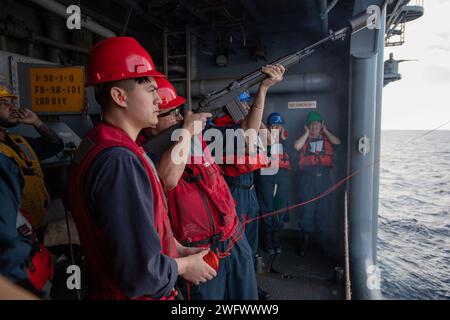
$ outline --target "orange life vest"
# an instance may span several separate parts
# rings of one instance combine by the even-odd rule
[[[318,166],[333,167],[333,147],[329,139],[325,135],[321,133],[319,139],[315,139],[308,137],[304,145],[300,151],[299,162],[299,166],[300,170],[307,166]],[[322,141],[322,148],[318,151],[310,149],[310,143],[317,142]]]
[[[282,149],[282,153],[278,152],[279,153],[273,154],[271,151],[273,150],[272,146],[268,146],[268,151],[271,155],[271,162],[277,161],[278,163],[278,167],[281,169],[285,169],[290,170],[290,160],[289,155],[287,151],[287,145],[286,140],[281,140],[281,138],[279,144],[281,144]]]

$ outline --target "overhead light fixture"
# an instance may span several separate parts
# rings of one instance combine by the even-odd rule
[[[227,57],[225,55],[221,54],[218,54],[216,58],[216,62],[217,66],[218,66],[222,67],[227,65],[228,61]]]

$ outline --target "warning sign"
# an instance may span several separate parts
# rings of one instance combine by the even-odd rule
[[[317,101],[292,101],[288,102],[288,109],[316,109],[317,107]]]
[[[64,67],[62,68],[30,68],[30,77],[32,108],[33,112],[46,113],[57,113],[80,112],[83,110],[84,100],[84,67]]]

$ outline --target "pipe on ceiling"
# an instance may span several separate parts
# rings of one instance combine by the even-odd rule
[[[305,74],[298,74],[285,76],[283,81],[270,88],[271,93],[294,93],[327,92],[332,91],[335,87],[335,79],[327,74],[317,73],[309,73]],[[191,90],[192,97],[198,98],[203,96],[207,93],[214,91],[227,86],[236,79],[214,79],[212,80],[193,80]],[[248,90],[253,94],[255,94],[257,90],[257,85]],[[181,88],[179,83],[175,84],[177,90]]]
[[[322,22],[322,36],[324,37],[328,36],[329,30],[328,32],[329,27],[328,16],[327,7],[328,5],[327,0],[319,0],[320,6],[320,14]]]
[[[28,0],[31,2],[56,14],[64,18],[67,18],[67,12],[66,14],[67,7],[54,0]],[[93,21],[89,18],[87,19],[81,19],[81,25],[85,28],[101,36],[106,38],[115,37],[116,35],[114,32]]]
[[[78,52],[83,53],[88,53],[90,49],[54,40],[47,37],[42,36],[33,34],[27,29],[22,26],[17,25],[13,28],[9,27],[6,27],[6,24],[0,21],[0,30],[3,37],[10,37],[21,40],[26,40],[30,43],[40,43],[56,48]],[[6,47],[6,38],[5,40],[5,49]]]

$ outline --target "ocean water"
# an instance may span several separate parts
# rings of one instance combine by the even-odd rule
[[[450,131],[436,131],[423,136],[427,131],[382,131],[381,158],[378,248],[378,260],[381,270],[383,295],[387,299],[450,299]]]

